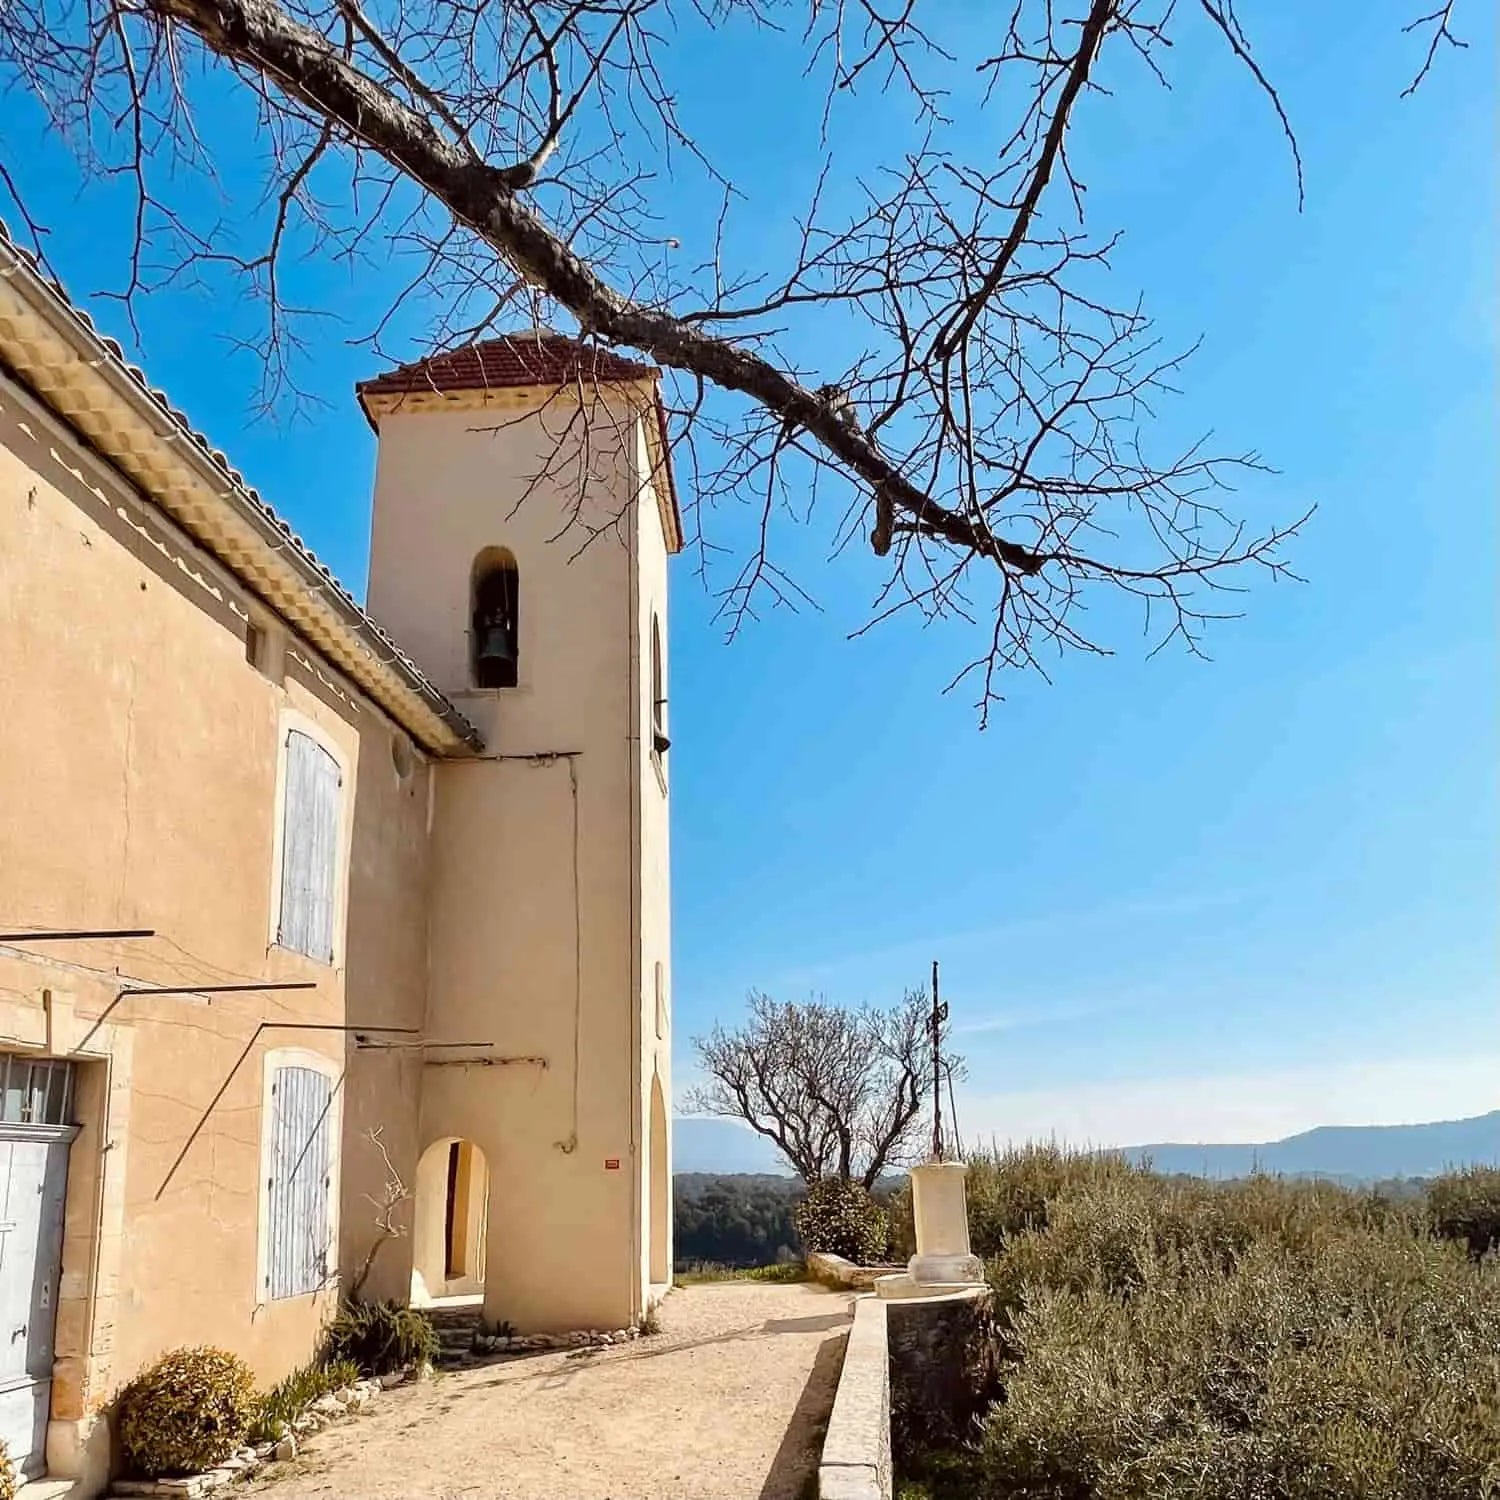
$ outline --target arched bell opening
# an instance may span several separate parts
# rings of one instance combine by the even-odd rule
[[[480,688],[516,687],[519,679],[520,632],[519,571],[514,555],[504,547],[485,548],[475,560],[471,583],[470,664],[473,686]]]

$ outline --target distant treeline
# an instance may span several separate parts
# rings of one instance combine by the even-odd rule
[[[769,1174],[680,1173],[674,1178],[675,1259],[678,1270],[708,1264],[739,1268],[768,1265],[800,1258],[801,1252],[792,1220],[794,1205],[805,1193],[800,1178]],[[1370,1191],[1394,1202],[1419,1198],[1427,1185],[1423,1179],[1393,1178],[1366,1185]],[[887,1200],[903,1179],[895,1177],[883,1180],[876,1197]],[[898,1244],[899,1258],[910,1252]]]
[[[804,1191],[800,1178],[755,1174],[726,1175],[683,1173],[674,1178],[675,1258],[679,1268],[705,1263],[736,1267],[762,1266],[798,1258],[800,1254],[792,1219],[793,1207]]]

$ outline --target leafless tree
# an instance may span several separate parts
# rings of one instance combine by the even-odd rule
[[[887,1169],[911,1162],[921,1133],[923,1106],[931,1093],[932,1069],[928,996],[913,990],[895,1008],[847,1010],[816,998],[803,1002],[780,1002],[757,992],[749,997],[749,1018],[742,1029],[731,1031],[719,1026],[693,1044],[706,1081],[689,1093],[686,1103],[691,1112],[741,1120],[773,1143],[797,1173],[809,1184],[831,1175],[858,1181],[869,1190]]]
[[[1245,569],[1285,573],[1282,545],[1301,521],[1248,527],[1226,507],[1227,487],[1257,456],[1194,445],[1162,451],[1150,418],[1180,373],[1183,351],[1162,348],[1135,299],[1111,288],[1112,234],[1089,225],[1068,133],[1085,101],[1102,110],[1130,67],[1169,82],[1173,41],[1194,24],[1233,52],[1291,140],[1299,195],[1302,173],[1291,125],[1232,0],[1011,0],[990,13],[961,7],[963,54],[948,41],[953,18],[910,0],[597,0],[6,0],[0,8],[0,65],[34,93],[93,170],[126,180],[136,205],[124,301],[174,279],[239,275],[265,308],[266,401],[292,396],[309,308],[297,306],[296,266],[306,256],[411,268],[406,289],[371,315],[374,347],[417,300],[442,345],[565,312],[590,341],[642,351],[671,373],[672,443],[699,516],[696,542],[705,564],[716,545],[703,519],[728,498],[752,507],[750,554],[721,593],[730,630],[768,601],[796,602],[805,588],[780,565],[772,523],[779,513],[829,509],[836,550],[862,535],[885,563],[868,624],[902,611],[974,621],[977,646],[955,681],[972,678],[983,715],[1004,667],[1045,668],[1059,651],[1106,651],[1120,622],[1110,598],[1140,605],[1153,640],[1195,650]],[[769,270],[739,246],[752,206],[719,173],[676,104],[698,40],[716,26],[753,26],[782,39],[788,77],[811,70],[824,87],[808,116],[763,122],[790,153],[824,160],[809,202],[774,208],[795,229],[789,262]],[[244,205],[206,192],[224,145],[202,105],[229,83],[254,105],[265,160],[264,197],[245,249]],[[700,173],[724,195],[717,236],[696,255],[663,230],[667,172]],[[845,115],[854,96],[916,124],[891,160],[850,160]],[[1422,56],[1413,86],[1455,38],[1451,0],[1412,22]],[[806,370],[785,352],[787,345],[851,349],[834,369]],[[22,164],[0,176],[41,251],[47,230],[26,212]],[[958,126],[945,116],[950,91],[971,89],[976,69],[986,91]]]
[[[380,1155],[385,1167],[385,1179],[379,1196],[366,1194],[366,1200],[374,1210],[375,1233],[365,1254],[349,1283],[346,1295],[350,1301],[358,1301],[380,1252],[388,1241],[405,1237],[407,1230],[400,1213],[412,1196],[391,1158],[383,1139],[383,1127],[377,1126],[365,1131],[365,1138]]]

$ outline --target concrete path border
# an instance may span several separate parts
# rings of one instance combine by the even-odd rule
[[[893,1490],[890,1424],[890,1392],[886,1302],[870,1295],[855,1300],[853,1319],[818,1472],[819,1500],[892,1500]]]

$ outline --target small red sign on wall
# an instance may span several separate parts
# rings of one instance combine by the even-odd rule
[[[606,1158],[604,1162],[605,1170],[616,1171],[620,1169],[620,1158]]]

